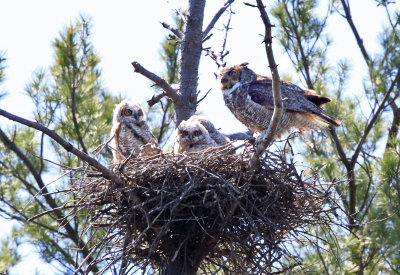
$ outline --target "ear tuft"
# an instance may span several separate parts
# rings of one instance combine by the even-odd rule
[[[248,67],[246,66],[250,63],[246,62],[244,62],[239,65],[242,67]]]

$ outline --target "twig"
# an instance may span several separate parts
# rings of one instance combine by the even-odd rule
[[[184,38],[183,37],[183,33],[178,29],[173,27],[167,23],[165,22],[160,22],[164,28],[168,29],[169,30],[180,39]]]
[[[138,62],[135,61],[131,63],[135,70],[135,72],[139,73],[151,80],[155,82],[159,87],[161,87],[172,100],[172,101],[176,102],[179,96],[177,93],[165,80],[141,66]]]
[[[119,184],[123,184],[125,182],[121,178],[117,177],[111,170],[101,164],[95,159],[89,156],[76,148],[70,143],[57,134],[54,130],[51,130],[43,125],[39,123],[29,120],[20,117],[13,114],[9,113],[2,109],[0,109],[0,115],[5,117],[16,122],[23,124],[27,126],[38,130],[44,133],[55,141],[63,147],[67,151],[73,154],[82,160],[86,162],[91,166],[95,168],[99,171],[108,179],[114,182]]]
[[[153,97],[149,100],[147,102],[149,106],[150,107],[151,107],[160,101],[163,97],[167,95],[163,90],[162,92],[160,92],[152,96]]]
[[[203,32],[203,39],[205,38],[214,26],[218,20],[225,11],[234,1],[235,0],[229,0],[224,3],[224,4],[218,11],[214,16],[212,20],[211,20],[209,24]]]
[[[350,12],[350,8],[348,4],[347,4],[345,0],[341,0],[342,5],[345,12],[345,16],[344,16],[348,22],[353,33],[356,39],[358,45],[361,51],[365,61],[369,67],[370,65],[371,67],[371,61],[369,56],[364,46],[363,41],[360,36],[355,26]]]
[[[254,168],[258,162],[258,158],[265,150],[272,141],[281,118],[283,111],[283,106],[281,97],[280,86],[280,82],[279,75],[275,61],[272,48],[272,36],[271,31],[272,25],[266,12],[263,4],[261,0],[257,0],[257,6],[260,12],[265,28],[265,36],[264,40],[267,54],[268,61],[272,76],[273,95],[274,105],[274,109],[271,121],[268,128],[260,134],[256,141],[255,148],[255,152],[252,157],[250,161],[250,168]]]
[[[396,83],[400,80],[400,71],[399,69],[395,78],[392,82],[391,85],[387,91],[378,108],[365,128],[363,134],[360,139],[358,143],[349,165],[351,169],[353,169],[357,161],[359,155],[366,139],[368,135],[372,129],[376,121],[381,114],[383,109],[384,109],[386,101],[388,100],[391,93],[394,88]]]

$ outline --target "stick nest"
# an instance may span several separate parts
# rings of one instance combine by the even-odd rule
[[[96,256],[96,262],[103,261],[106,269],[119,261],[126,274],[132,268],[159,270],[172,262],[189,264],[193,271],[204,273],[253,274],[266,274],[277,269],[276,263],[280,262],[278,270],[284,269],[282,256],[289,254],[285,247],[285,241],[306,231],[305,226],[327,222],[325,216],[329,210],[323,209],[330,192],[323,190],[315,179],[305,181],[297,171],[294,164],[286,160],[282,155],[270,153],[260,162],[260,166],[252,172],[248,170],[249,153],[237,154],[226,154],[226,148],[219,148],[196,153],[181,155],[163,154],[148,158],[137,158],[113,169],[125,180],[126,185],[117,185],[99,176],[86,178],[74,186],[74,193],[81,198],[71,214],[78,214],[83,208],[88,218],[87,229],[92,231],[93,243],[92,251]]]

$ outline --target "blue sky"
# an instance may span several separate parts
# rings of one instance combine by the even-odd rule
[[[50,67],[53,57],[51,43],[63,27],[82,14],[91,16],[93,25],[92,33],[94,47],[102,59],[101,64],[104,85],[112,93],[120,93],[136,101],[143,102],[151,97],[154,92],[150,82],[142,76],[135,73],[130,63],[135,60],[154,73],[160,73],[163,69],[163,62],[159,59],[160,43],[167,31],[158,22],[171,22],[172,11],[187,1],[170,0],[170,1],[155,0],[149,1],[129,0],[111,1],[79,0],[63,1],[42,0],[32,1],[26,0],[12,1],[2,1],[0,21],[0,51],[6,51],[7,65],[6,73],[7,77],[4,87],[9,93],[8,97],[0,102],[0,108],[27,118],[31,117],[32,104],[24,94],[25,85],[30,81],[32,74],[36,69]],[[245,61],[250,63],[249,67],[263,75],[270,75],[261,35],[264,31],[257,10],[244,5],[242,1],[236,0],[233,6],[235,14],[232,18],[227,47],[231,52],[225,60],[230,64],[237,64]],[[343,94],[350,96],[362,92],[362,79],[365,72],[365,65],[350,29],[344,19],[336,15],[329,20],[327,31],[333,40],[333,44],[329,53],[329,61],[333,67],[339,59],[348,59],[352,65],[351,80]],[[199,79],[199,88],[203,93],[212,88],[211,94],[199,105],[199,110],[223,132],[230,132],[246,129],[243,125],[237,121],[224,105],[221,94],[216,87],[214,75],[217,71],[217,67],[210,58],[202,55]],[[377,36],[383,25],[384,9],[376,9],[375,1],[369,0],[351,0],[350,4],[354,21],[367,48],[372,53],[378,51]],[[54,273],[48,267],[40,266],[37,256],[32,255],[32,249],[26,250],[23,263],[12,269],[10,274],[34,274],[36,267],[44,274]],[[290,61],[275,42],[274,49],[280,75],[290,75],[294,82],[301,84],[291,67]],[[220,0],[206,2],[205,26],[224,2]],[[211,46],[218,51],[222,43],[221,32],[213,29],[214,37],[204,45]],[[0,238],[9,232],[9,226],[0,226]],[[222,17],[219,26],[227,21]],[[0,118],[0,124],[6,123],[4,119]]]

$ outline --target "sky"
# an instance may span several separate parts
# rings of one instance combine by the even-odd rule
[[[143,103],[153,95],[154,89],[150,87],[152,83],[144,77],[134,72],[131,62],[136,61],[149,70],[159,74],[163,71],[163,64],[159,57],[161,40],[169,33],[161,26],[160,22],[172,23],[171,16],[175,10],[188,1],[170,0],[154,0],[150,1],[128,0],[109,1],[99,0],[75,0],[65,1],[43,0],[2,0],[0,22],[0,51],[5,53],[7,59],[6,80],[2,88],[8,91],[9,95],[0,102],[0,108],[23,117],[32,118],[32,104],[24,92],[25,87],[30,81],[35,70],[49,67],[53,59],[52,43],[62,29],[76,19],[81,14],[90,16],[92,20],[92,40],[97,53],[101,58],[100,66],[104,85],[111,93],[118,94]],[[229,33],[227,47],[231,52],[225,59],[230,65],[249,61],[249,67],[261,75],[270,75],[264,46],[261,42],[264,29],[258,14],[258,10],[244,5],[242,1],[236,0],[232,7],[234,12]],[[327,31],[333,41],[329,55],[329,62],[333,67],[339,59],[347,59],[352,66],[351,80],[343,94],[350,96],[362,92],[362,80],[366,70],[353,35],[345,20],[338,15],[333,15],[328,22]],[[199,91],[205,92],[212,89],[208,96],[199,106],[199,111],[225,133],[246,129],[243,125],[237,121],[224,105],[221,92],[217,88],[214,73],[218,72],[217,67],[211,59],[203,55],[199,71]],[[358,29],[366,47],[370,53],[379,52],[377,36],[383,25],[384,9],[376,9],[375,1],[370,0],[351,0],[350,3],[354,22]],[[24,257],[24,261],[12,269],[10,274],[34,274],[36,269],[42,274],[54,274],[50,266],[42,265],[37,256],[28,248],[19,249]],[[275,42],[273,47],[280,75],[291,75],[294,82],[303,85],[294,72],[290,61]],[[224,1],[220,0],[207,1],[204,24],[206,26]],[[214,29],[212,38],[204,44],[218,51],[222,44],[221,31]],[[0,226],[0,239],[10,231],[10,223],[0,220],[5,226]],[[0,125],[11,125],[6,119],[0,118]],[[226,17],[222,17],[217,27],[226,22]]]

